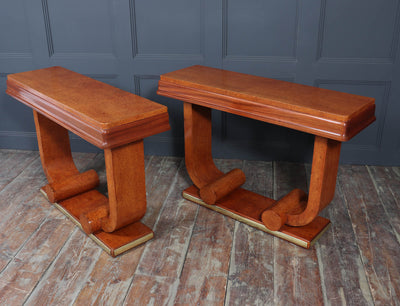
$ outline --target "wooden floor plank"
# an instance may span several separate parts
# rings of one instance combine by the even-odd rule
[[[392,227],[388,216],[383,206],[387,203],[382,203],[374,186],[374,184],[366,167],[342,166],[340,169],[339,182],[342,189],[352,222],[357,241],[362,258],[364,267],[373,298],[375,304],[386,305],[395,305],[400,299],[400,256],[400,246]]]
[[[321,213],[332,221],[332,225],[311,250],[305,250],[286,242],[182,199],[180,192],[191,184],[182,158],[145,156],[148,209],[143,221],[155,231],[155,239],[119,257],[111,258],[89,239],[42,197],[38,190],[46,182],[37,152],[10,150],[0,150],[0,232],[0,304],[9,305],[87,304],[140,305],[207,304],[246,305],[303,305],[307,304],[360,305],[397,305],[400,293],[400,239],[400,167],[340,166],[335,200]],[[271,163],[247,161],[242,166],[248,180],[243,187],[264,195],[278,198],[294,188],[307,188],[310,167],[302,164],[276,163],[271,169]],[[73,153],[74,159],[81,172],[93,167],[99,173],[101,182],[100,191],[107,191],[103,154]],[[224,173],[242,164],[239,160],[216,160]]]
[[[75,227],[70,221],[60,216],[56,210],[52,210],[48,218],[41,224],[39,228],[32,236],[29,240],[10,262],[0,275],[0,305],[22,305],[31,292],[37,284],[48,267],[58,253],[68,237],[69,236],[64,234],[69,232]]]
[[[0,177],[5,178],[14,178],[18,176],[27,166],[35,160],[39,158],[39,155],[37,151],[10,150],[1,150],[0,161]]]
[[[374,183],[374,185],[387,216],[389,222],[393,228],[393,232],[396,236],[398,242],[400,243],[400,176],[390,167],[386,167],[368,166],[368,170]]]
[[[128,290],[138,263],[140,259],[145,246],[146,245],[142,245],[116,258],[112,258],[105,253],[102,253],[89,276],[89,280],[84,285],[75,301],[76,305],[91,305],[95,304],[110,305],[120,305],[123,301]],[[155,157],[147,159],[146,176],[147,200],[147,209],[145,217],[141,220],[152,229],[159,214],[159,212],[168,194],[170,183],[175,176],[181,162],[181,158],[167,157]]]
[[[147,243],[134,277],[128,294],[125,301],[125,305],[145,305],[154,300],[156,304],[162,305],[172,303],[175,296],[178,281],[179,281],[194,224],[197,214],[198,206],[190,203],[182,198],[181,192],[191,184],[182,160],[181,165],[174,180],[171,183],[171,189],[153,230],[157,233],[155,238]],[[154,292],[144,291],[149,288],[162,288],[165,294],[159,295]]]
[[[229,269],[230,255],[232,247],[233,235],[235,220],[203,207],[199,207],[199,212],[193,230],[186,258],[179,282],[174,304],[183,305],[223,305],[225,298],[226,285]],[[225,173],[235,168],[242,168],[243,161],[237,160],[216,160],[216,165],[221,171]],[[191,202],[186,205],[193,205]]]
[[[363,267],[362,259],[359,253],[354,233],[341,188],[337,183],[334,199],[320,214],[331,221],[331,227],[319,240],[315,247],[317,251],[325,304],[356,305],[371,305],[373,301],[365,273]],[[310,178],[311,170],[310,164],[307,168],[308,179]]]
[[[235,227],[233,246],[231,257],[226,299],[226,305],[272,305],[274,301],[273,260],[273,236],[267,234],[261,231],[240,222],[236,222]],[[245,161],[243,169],[246,176],[246,184],[242,187],[268,197],[272,197],[273,189],[273,182],[272,163],[252,161]]]
[[[48,203],[38,192],[39,188],[44,185],[44,179],[28,178],[17,178],[5,187],[0,193],[0,209],[2,212],[2,216],[0,219],[0,271],[3,270],[8,263],[29,237],[34,233],[50,212]]]
[[[37,168],[42,166],[38,162],[39,158],[37,152],[31,152],[31,155],[24,151],[20,154],[16,153],[9,156],[6,160],[18,161],[25,165],[25,168],[19,168],[13,175],[18,175],[18,177],[11,181],[0,193],[0,208],[2,212],[2,216],[0,220],[0,230],[3,234],[0,238],[0,272],[7,265],[16,253],[39,227],[40,225],[54,209],[51,205],[42,195],[39,190],[47,182],[43,174],[35,176],[38,172]],[[78,156],[79,165],[83,167],[90,159],[90,154],[84,154],[80,153]],[[31,162],[29,164],[25,163],[27,159]],[[60,216],[64,217],[59,211]]]
[[[0,178],[0,193],[13,179],[11,178]]]
[[[40,282],[26,301],[26,305],[68,305],[72,303],[81,289],[83,285],[87,281],[94,264],[98,259],[102,251],[92,240],[87,238],[76,226],[71,236],[49,268],[43,276]]]
[[[323,296],[319,271],[317,254],[315,248],[307,249],[300,248],[292,244],[279,239],[275,237],[274,246],[274,304],[279,305],[308,305],[312,304],[319,305],[323,303]],[[308,191],[305,166],[302,164],[276,162],[274,165],[275,183],[274,181],[275,198],[277,199],[285,195],[293,189],[298,188]]]
[[[178,170],[182,163],[183,163],[181,158],[173,157],[164,157],[156,156],[152,158],[151,167],[148,167],[146,171],[146,179],[148,182],[146,186],[147,194],[147,209],[146,214],[142,220],[144,224],[152,228],[156,222],[162,207],[170,191],[171,185],[177,175]],[[158,232],[155,235],[157,239]]]

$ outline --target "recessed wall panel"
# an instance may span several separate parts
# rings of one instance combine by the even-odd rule
[[[7,1],[6,9],[0,9],[0,53],[31,53],[30,40],[24,7],[23,6],[23,2],[20,0],[14,0],[12,1]],[[3,4],[2,8],[6,6]]]
[[[396,0],[373,1],[357,0],[323,0],[322,15],[320,45],[319,56],[325,58],[352,58],[361,59],[365,58],[386,59],[393,59],[394,53],[398,39],[398,23],[397,19],[399,2]]]
[[[87,0],[83,1],[77,0],[63,0],[61,1],[46,1],[49,21],[47,35],[51,35],[50,43],[53,43],[54,54],[61,53],[113,53],[112,38],[112,29],[111,12],[108,0]],[[46,7],[44,11],[46,15]]]
[[[136,31],[136,51],[138,55],[161,54],[165,55],[176,54],[202,54],[201,46],[202,34],[201,36],[202,0],[148,0],[146,1],[133,1],[134,5],[134,19]]]
[[[226,36],[226,48],[225,52],[227,56],[265,56],[296,57],[297,30],[298,24],[298,1],[286,0],[251,0],[247,1],[237,0],[226,0],[225,14]]]

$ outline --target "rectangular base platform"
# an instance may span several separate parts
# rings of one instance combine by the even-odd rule
[[[193,185],[183,191],[183,197],[186,199],[201,205],[225,215],[256,228],[282,239],[286,240],[304,248],[310,248],[329,227],[331,222],[328,219],[318,216],[308,225],[300,227],[283,226],[281,230],[277,231],[271,231],[265,227],[261,220],[261,215],[264,210],[272,206],[275,200],[263,196],[247,190],[239,188],[234,191],[220,200],[214,205],[209,205],[202,201],[199,195],[198,189]]]
[[[113,257],[117,256],[153,238],[154,236],[153,231],[148,227],[140,222],[136,222],[111,233],[101,231],[88,235],[95,242],[105,251]],[[59,203],[51,203],[65,215],[76,225],[83,231],[79,219],[79,214],[84,211],[86,202],[84,200],[80,202],[80,205],[78,209],[73,209],[76,207],[68,207],[68,205],[63,205],[63,200]],[[48,199],[47,195],[43,189],[40,189],[41,193]],[[79,197],[84,197],[85,193],[75,196],[79,202]],[[89,191],[93,193],[98,191]]]

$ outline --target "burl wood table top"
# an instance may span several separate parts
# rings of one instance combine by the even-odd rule
[[[197,65],[161,75],[158,93],[165,96],[251,118],[280,125],[337,140],[344,141],[348,140],[375,120],[374,112],[375,108],[374,99],[366,97],[272,79],[218,69]]]
[[[167,107],[128,92],[61,67],[48,68],[8,75],[7,84],[7,93],[27,105],[97,146],[101,148],[113,147],[149,136],[169,129]]]

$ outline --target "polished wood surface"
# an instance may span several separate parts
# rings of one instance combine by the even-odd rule
[[[210,183],[199,190],[199,194],[202,200],[208,204],[214,204],[220,199],[227,195],[244,184],[246,179],[244,174],[242,170],[238,169],[233,169],[216,180]]]
[[[335,192],[337,172],[339,163],[341,142],[317,136],[315,136],[312,168],[307,205],[305,209],[302,213],[292,214],[288,214],[287,224],[294,226],[302,226],[307,224],[313,220],[332,200]]]
[[[118,146],[144,138],[169,129],[168,113],[166,107],[141,97],[104,83],[66,69],[62,67],[52,67],[48,68],[7,75],[7,93],[32,108],[91,143],[103,149]]]
[[[286,223],[288,218],[288,214],[298,214],[303,212],[307,204],[307,200],[308,196],[303,190],[299,189],[294,189],[286,195],[280,199],[276,201],[272,207],[267,209],[262,212],[261,219],[263,223],[269,230],[273,231],[277,231],[281,229]]]
[[[318,216],[311,222],[305,226],[300,227],[286,226],[284,224],[276,230],[272,230],[263,223],[260,216],[264,211],[273,205],[275,201],[244,189],[237,189],[229,194],[221,201],[217,202],[213,205],[206,204],[200,196],[199,191],[195,186],[191,186],[183,191],[183,198],[189,200],[225,215],[277,237],[288,241],[292,243],[307,249],[314,245],[320,236],[330,227],[330,220]]]
[[[211,129],[211,109],[188,103],[184,103],[184,117],[185,151],[185,161],[187,170],[194,184],[200,189],[224,175],[215,165],[212,158],[211,143],[212,132]]]
[[[152,230],[139,222],[146,213],[146,197],[143,138],[169,129],[168,114],[166,107],[81,75],[60,67],[49,68],[9,75],[7,93],[27,105],[33,108],[42,165],[49,183],[40,189],[48,200],[58,208],[105,250],[111,255],[115,256],[152,238],[153,234]],[[104,149],[108,189],[108,198],[95,189],[99,184],[99,176],[93,169],[80,173],[77,169],[72,158],[68,134],[68,130],[75,132],[93,144]]]
[[[117,148],[104,150],[107,176],[109,204],[109,215],[108,219],[103,221],[102,229],[107,232],[112,232],[129,224],[139,221],[144,215],[146,211],[146,196],[145,181],[144,158],[143,141],[139,141]]]
[[[281,232],[287,226],[296,227],[301,231],[318,219],[318,215],[332,200],[335,193],[336,179],[340,155],[341,142],[350,139],[375,120],[375,104],[373,98],[359,96],[292,83],[201,66],[193,66],[161,75],[159,83],[158,94],[184,101],[185,135],[185,158],[187,170],[195,186],[199,189],[197,192],[185,191],[184,196],[199,204],[216,205],[207,207],[229,215],[246,223],[260,222],[271,232]],[[254,195],[238,188],[244,181],[236,170],[224,174],[216,168],[212,158],[211,139],[211,108],[288,127],[315,135],[312,169],[308,195],[300,189],[295,189],[278,201],[272,200],[261,209],[255,202],[265,203],[266,199],[253,200]],[[323,230],[313,227],[313,237],[318,237]],[[219,207],[225,207],[223,211]]]
[[[304,249],[182,198],[180,193],[192,184],[187,174],[183,158],[166,156],[145,156],[147,197],[148,207],[142,222],[155,231],[155,239],[115,258],[109,256],[36,191],[46,182],[38,151],[0,150],[0,206],[2,213],[0,220],[0,305],[137,305],[166,305],[170,304],[209,305],[321,305],[325,304],[370,305],[397,305],[400,294],[399,280],[400,270],[399,216],[400,190],[400,167],[387,167],[352,165],[340,165],[335,196],[332,203],[322,212],[322,216],[331,220],[331,226],[311,249]],[[310,173],[310,164],[230,159],[215,159],[216,166],[224,173],[234,168],[242,169],[247,178],[243,188],[266,197],[279,199],[295,188],[306,190]],[[94,169],[100,176],[100,191],[107,188],[104,153],[72,153],[73,158],[80,173]]]
[[[161,95],[170,97],[191,103],[283,126],[340,141],[347,141],[375,120],[374,112],[375,108],[374,99],[335,91],[266,78],[239,73],[197,65],[165,74],[160,77],[158,92]]]

